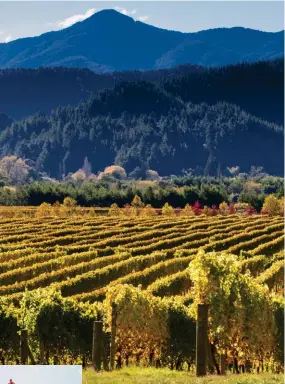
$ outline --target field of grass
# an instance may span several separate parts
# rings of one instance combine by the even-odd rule
[[[258,374],[242,374],[238,375],[234,374],[229,374],[225,376],[221,376],[213,375],[202,378],[197,378],[192,374],[184,372],[178,372],[167,369],[143,368],[125,368],[119,371],[98,373],[96,373],[90,370],[83,372],[83,384],[284,384],[284,375],[275,375],[267,373],[256,375]]]

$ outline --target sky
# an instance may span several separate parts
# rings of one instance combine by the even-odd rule
[[[196,32],[200,30],[222,27],[230,27],[239,26],[273,32],[284,30],[284,1],[218,1],[214,0],[202,1],[126,1],[47,1],[6,1],[0,0],[0,42],[9,42],[18,38],[36,36],[48,31],[62,29],[82,20],[103,9],[115,9],[136,19],[161,28],[186,32]]]
[[[0,366],[0,384],[7,384],[11,378],[15,384],[82,384],[82,371],[81,366],[75,366],[77,365],[69,366],[25,366],[16,365],[6,366]]]

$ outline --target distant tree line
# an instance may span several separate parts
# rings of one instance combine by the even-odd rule
[[[130,204],[137,195],[144,205],[150,205],[155,208],[162,208],[166,203],[175,208],[183,208],[188,204],[192,206],[197,202],[203,207],[219,206],[223,202],[230,204],[239,202],[249,204],[255,211],[260,212],[266,196],[273,195],[279,199],[284,196],[284,186],[282,178],[268,175],[260,168],[252,167],[249,174],[241,173],[238,167],[233,167],[228,170],[228,177],[195,176],[189,169],[182,177],[174,176],[167,178],[161,178],[156,171],[147,170],[143,177],[136,179],[129,176],[123,168],[118,166],[110,166],[97,175],[93,174],[88,159],[85,159],[83,166],[76,172],[67,176],[62,182],[44,177],[38,180],[33,179],[33,174],[27,163],[20,159],[11,158],[5,159],[0,162],[0,181],[2,171],[2,187],[0,187],[0,205],[39,205],[45,203],[53,204],[57,202],[62,203],[66,197],[72,198],[81,206],[108,207],[115,203],[120,207]],[[18,183],[11,184],[11,180],[17,179]],[[26,182],[22,182],[24,177]]]

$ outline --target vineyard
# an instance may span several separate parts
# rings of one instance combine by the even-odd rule
[[[0,354],[3,363],[19,361],[19,330],[28,330],[30,350],[36,360],[42,363],[72,363],[80,361],[87,365],[91,358],[93,324],[94,320],[102,321],[104,333],[102,337],[104,346],[108,345],[111,329],[114,304],[117,312],[115,361],[118,368],[131,363],[159,366],[168,366],[174,369],[191,369],[195,361],[195,332],[198,304],[209,304],[209,369],[220,373],[219,362],[222,358],[235,370],[281,370],[283,362],[283,268],[284,224],[282,215],[274,216],[236,213],[225,215],[155,215],[129,217],[121,215],[99,215],[89,211],[39,217],[32,213],[35,208],[22,208],[22,215],[2,215],[0,229]],[[5,208],[5,212],[12,211],[17,208]]]

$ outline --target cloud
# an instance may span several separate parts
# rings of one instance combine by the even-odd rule
[[[136,19],[142,22],[146,21],[149,17],[150,16],[145,15],[147,16],[141,16]]]
[[[133,16],[137,13],[137,9],[129,10],[125,8],[119,7],[115,7],[115,10],[125,15],[129,16]],[[146,21],[149,17],[149,16],[144,15],[146,16],[139,16],[133,18],[136,20],[138,20],[142,22]]]
[[[11,41],[12,39],[12,35],[9,35],[4,38],[4,42],[7,43]]]
[[[86,11],[85,14],[79,14],[71,16],[65,19],[61,20],[56,23],[58,27],[62,29],[65,28],[66,28],[76,23],[84,20],[90,17],[94,14],[96,9],[94,8],[93,8]]]
[[[3,42],[7,43],[11,41],[12,39],[12,35],[8,35],[2,30],[0,30],[0,43]]]
[[[125,8],[119,7],[115,7],[115,10],[123,14],[128,16],[136,14],[137,11],[135,10],[137,9],[129,10]]]

